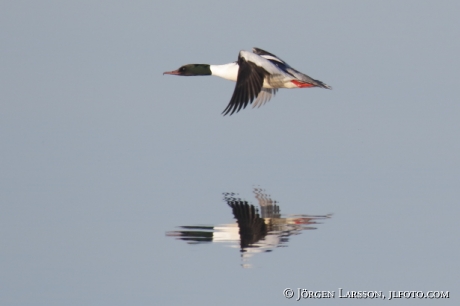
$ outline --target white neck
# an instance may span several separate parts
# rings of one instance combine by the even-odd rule
[[[210,68],[213,76],[217,76],[228,80],[235,81],[237,80],[237,77],[239,68],[238,63],[234,62],[232,63],[221,65],[210,65]]]

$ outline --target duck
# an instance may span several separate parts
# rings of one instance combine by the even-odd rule
[[[316,230],[317,226],[327,219],[331,218],[333,214],[319,215],[296,214],[282,215],[279,202],[275,200],[260,186],[256,185],[252,189],[258,204],[253,204],[249,201],[240,197],[238,193],[230,192],[226,192],[222,193],[224,202],[231,208],[235,221],[228,223],[212,225],[190,225],[178,226],[179,230],[165,232],[167,236],[180,240],[185,241],[190,244],[223,243],[231,247],[239,247],[242,261],[243,268],[251,268],[251,257],[256,254],[260,253],[271,252],[277,248],[282,247],[286,247],[290,236],[299,235],[305,230]]]
[[[222,113],[224,115],[231,115],[238,112],[251,104],[255,107],[259,107],[269,101],[276,93],[281,88],[309,88],[316,87],[328,89],[333,88],[321,81],[312,78],[307,75],[302,73],[295,69],[275,55],[259,48],[253,48],[253,52],[242,50],[239,53],[237,61],[231,63],[220,65],[198,64],[190,64],[184,65],[176,70],[163,72],[163,74],[182,76],[205,76],[210,75],[220,77],[237,83],[229,103]]]

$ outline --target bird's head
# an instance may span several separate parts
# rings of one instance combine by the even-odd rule
[[[177,75],[182,76],[198,76],[209,75],[213,74],[211,72],[210,65],[206,64],[187,64],[189,65],[185,65],[181,66],[178,70],[164,72],[163,74]]]

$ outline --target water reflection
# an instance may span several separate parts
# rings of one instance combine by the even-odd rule
[[[255,197],[258,201],[259,209],[247,201],[242,199],[235,193],[223,193],[223,199],[232,210],[236,223],[222,224],[211,226],[194,225],[186,226],[179,226],[180,230],[167,232],[166,235],[185,241],[191,244],[195,244],[215,242],[220,243],[227,243],[232,247],[240,248],[242,260],[242,266],[246,268],[250,267],[249,258],[255,254],[265,252],[269,252],[278,247],[286,247],[289,240],[289,236],[299,234],[304,230],[311,230],[316,229],[315,225],[320,223],[321,220],[330,218],[332,214],[320,215],[312,215],[298,214],[281,216],[280,209],[277,201],[272,200],[270,196],[262,189],[257,186],[254,190]]]

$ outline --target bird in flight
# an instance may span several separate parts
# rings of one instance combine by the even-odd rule
[[[314,79],[298,71],[273,54],[258,48],[253,48],[253,53],[244,50],[240,51],[237,61],[227,64],[220,65],[198,64],[189,64],[182,66],[177,70],[164,72],[164,74],[183,76],[198,76],[213,75],[236,82],[235,90],[229,103],[222,113],[224,116],[228,114],[230,115],[243,109],[249,104],[259,107],[269,101],[279,88],[307,88],[316,87],[332,89],[329,85]]]

